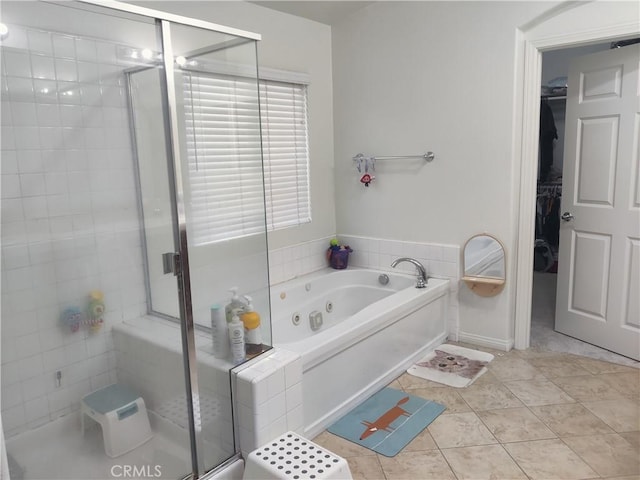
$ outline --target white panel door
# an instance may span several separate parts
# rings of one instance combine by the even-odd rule
[[[640,45],[634,45],[573,59],[569,72],[563,176],[562,220],[560,231],[560,247],[555,327],[557,331],[635,359],[640,359],[640,126],[640,82],[639,77]]]

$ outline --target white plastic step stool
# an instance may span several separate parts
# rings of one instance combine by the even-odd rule
[[[347,461],[343,458],[338,456],[293,432],[289,431],[272,441],[267,443],[253,451],[247,456],[243,480],[290,479],[294,480],[329,479],[350,480],[352,476]]]
[[[81,424],[83,435],[85,430],[85,414],[99,423],[102,429],[105,452],[109,457],[114,458],[124,454],[143,444],[153,437],[144,400],[134,391],[120,384],[113,384],[102,388],[83,397],[81,403]]]

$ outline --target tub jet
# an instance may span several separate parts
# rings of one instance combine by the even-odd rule
[[[316,331],[320,329],[322,327],[323,321],[322,313],[318,311],[312,311],[309,316],[310,326],[312,331]]]

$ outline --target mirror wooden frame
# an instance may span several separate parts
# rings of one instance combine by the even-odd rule
[[[488,297],[494,296],[502,292],[506,283],[506,250],[503,243],[499,239],[492,235],[487,233],[480,233],[471,237],[466,241],[462,251],[462,256],[463,274],[462,279],[469,289],[476,294],[481,296]],[[466,268],[465,261],[465,252],[470,241],[481,236],[489,237],[497,242],[502,249],[504,265],[504,275],[502,278],[496,277],[465,275]]]

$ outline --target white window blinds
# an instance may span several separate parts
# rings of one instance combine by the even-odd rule
[[[185,123],[189,178],[191,239],[197,245],[244,236],[264,231],[265,221],[264,210],[266,205],[267,229],[272,230],[301,224],[311,221],[310,214],[306,85],[266,80],[260,80],[260,112],[257,104],[255,80],[239,76],[191,74],[184,75]],[[260,128],[259,115],[261,113],[264,168],[264,184],[260,142]]]

